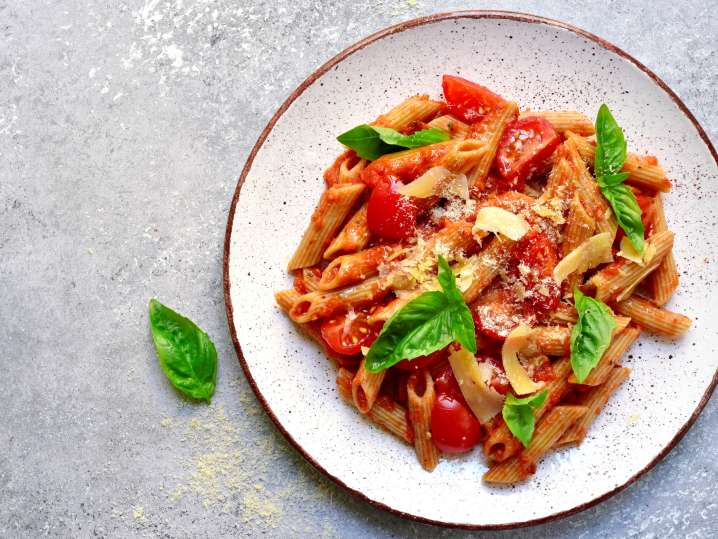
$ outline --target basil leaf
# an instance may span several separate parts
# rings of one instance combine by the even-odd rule
[[[365,368],[370,372],[378,372],[394,365],[404,359],[410,359],[429,354],[445,347],[456,340],[473,353],[477,353],[473,319],[461,293],[456,286],[455,277],[444,257],[438,257],[439,281],[444,291],[431,291],[423,293],[403,307],[387,321],[366,355]]]
[[[612,175],[618,173],[623,166],[627,155],[627,144],[622,130],[614,118],[606,105],[602,103],[597,115],[595,128],[597,145],[596,146],[594,168],[597,177],[602,177]]]
[[[404,135],[393,129],[362,124],[338,136],[337,140],[344,145],[355,151],[360,157],[370,160],[374,160],[386,154],[401,151],[405,149],[416,148],[445,141],[450,139],[450,135],[441,130],[434,128],[427,129],[416,132],[411,135]]]
[[[572,331],[570,342],[570,359],[573,372],[579,383],[583,382],[591,371],[597,364],[610,343],[612,334],[616,324],[609,308],[603,302],[585,295],[575,288],[574,295],[575,305],[579,318]]]
[[[191,321],[152,298],[149,303],[151,332],[161,367],[173,385],[182,393],[192,398],[209,401],[215,390],[217,367],[217,352],[209,336]]]
[[[535,419],[533,411],[542,406],[546,399],[548,394],[547,389],[525,398],[518,399],[512,394],[507,394],[502,411],[503,418],[507,426],[513,435],[523,443],[524,447],[528,447],[534,432],[535,424]]]
[[[602,193],[611,206],[615,215],[619,225],[624,231],[638,253],[642,253],[645,247],[644,232],[644,228],[642,220],[642,213],[635,196],[628,186],[621,184],[616,185],[607,185],[601,188]]]
[[[597,181],[601,191],[610,204],[619,225],[624,231],[638,253],[642,253],[645,247],[644,236],[644,229],[641,217],[641,210],[631,190],[623,184],[629,174],[625,172],[620,172],[625,162],[627,154],[627,145],[622,130],[606,105],[602,104],[598,112],[596,120],[596,143],[594,170]]]

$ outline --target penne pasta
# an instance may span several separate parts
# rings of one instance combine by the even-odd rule
[[[323,291],[330,290],[346,286],[360,282],[371,276],[376,274],[378,266],[389,258],[393,251],[391,248],[384,246],[373,247],[353,254],[343,255],[336,258],[325,268],[318,283],[318,289]]]
[[[668,231],[656,233],[646,241],[646,248],[655,251],[651,259],[643,265],[621,258],[595,274],[587,283],[596,290],[595,297],[603,302],[616,300],[620,301],[630,296],[636,288],[651,272],[655,270],[671,249],[673,244],[673,233]]]
[[[504,421],[500,419],[489,433],[484,443],[483,449],[486,456],[491,462],[503,462],[510,458],[520,451],[522,447],[521,442],[513,436]],[[534,416],[537,421],[559,402],[569,389],[568,378],[571,372],[571,368],[569,358],[563,358],[553,363],[554,379],[548,382],[544,388],[548,393],[543,405],[534,411]]]
[[[569,111],[526,111],[519,114],[520,119],[528,117],[539,117],[547,120],[560,134],[569,131],[581,135],[592,135],[595,131],[593,123],[585,114],[579,112]]]
[[[669,252],[650,277],[650,287],[655,303],[659,306],[664,306],[679,286],[679,276],[674,257],[672,252]],[[653,223],[654,233],[663,232],[668,231],[663,205],[662,198],[659,193],[654,200],[654,219]]]
[[[453,145],[449,151],[439,164],[452,172],[459,174],[465,174],[478,166],[486,153],[487,149],[483,142],[475,139],[464,139]]]
[[[429,99],[427,95],[419,95],[408,98],[404,101],[376,119],[373,123],[373,125],[390,128],[398,130],[414,122],[423,121],[427,121],[441,112],[444,107],[443,103]]]
[[[439,453],[431,438],[431,415],[435,397],[433,380],[427,370],[411,376],[407,383],[407,396],[409,416],[414,434],[414,445],[418,460],[425,470],[432,471],[438,464]]]
[[[288,270],[292,270],[315,265],[321,260],[322,254],[346,219],[354,205],[366,187],[362,184],[337,184],[325,190],[297,249],[288,264]]]
[[[630,326],[618,332],[615,332],[611,343],[597,364],[584,380],[582,384],[586,386],[597,386],[604,383],[614,366],[638,338],[640,334],[640,329]],[[574,384],[579,382],[572,373],[569,378],[569,382]]]
[[[367,205],[365,202],[354,214],[332,241],[323,254],[323,259],[331,259],[338,254],[343,253],[352,253],[362,250],[367,245],[369,238],[369,232],[367,222]]]
[[[383,381],[386,374],[386,370],[376,373],[371,373],[365,370],[365,360],[362,360],[358,370],[352,381],[352,399],[356,407],[361,413],[366,414],[372,407],[378,396]]]
[[[659,307],[647,300],[636,296],[633,296],[616,304],[616,311],[631,318],[642,329],[648,332],[668,337],[678,337],[685,333],[690,327],[692,323],[691,319],[683,315],[666,310]]]
[[[465,138],[469,130],[469,125],[454,117],[447,114],[435,118],[428,123],[428,127],[439,129],[449,134],[454,140],[460,140]]]
[[[356,285],[336,290],[326,291],[317,291],[309,292],[300,296],[289,311],[289,315],[295,322],[304,323],[328,317],[338,312],[365,305],[377,300],[387,292],[386,287],[380,281],[378,277],[372,277]]]
[[[610,371],[604,383],[592,389],[579,400],[580,405],[587,407],[586,413],[573,424],[561,437],[558,441],[556,445],[575,444],[579,444],[583,441],[590,426],[600,413],[610,397],[630,374],[630,369],[621,367],[614,367]]]
[[[368,163],[368,161],[358,157],[353,150],[347,150],[339,155],[333,164],[325,171],[323,176],[327,186],[331,186],[341,183],[355,183],[360,181],[361,173]]]
[[[471,128],[467,137],[479,139],[485,145],[485,151],[473,170],[468,174],[469,186],[476,186],[482,191],[485,187],[486,179],[496,154],[501,137],[507,125],[516,118],[519,109],[515,103],[507,102],[486,120]]]
[[[535,472],[538,461],[552,448],[567,429],[584,415],[587,411],[586,406],[571,406],[561,405],[552,409],[543,420],[539,422],[529,445],[522,453],[505,462],[497,464],[489,469],[484,476],[484,480],[490,483],[500,483],[507,484],[519,482],[526,479]]]
[[[407,443],[413,444],[414,440],[413,432],[407,420],[407,412],[405,408],[384,395],[380,395],[376,400],[373,407],[364,415],[377,425],[388,431]],[[337,386],[340,397],[348,403],[353,404],[352,389],[353,374],[348,369],[340,368],[337,375]]]

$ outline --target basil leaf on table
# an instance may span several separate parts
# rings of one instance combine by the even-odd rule
[[[573,328],[570,340],[570,360],[573,372],[578,382],[582,383],[591,371],[598,363],[611,341],[612,333],[617,326],[609,308],[599,300],[585,295],[576,289],[574,293],[575,306],[579,316],[578,320]]]
[[[151,332],[161,367],[173,385],[182,393],[192,398],[209,401],[215,390],[217,367],[217,355],[215,347],[207,334],[191,321],[152,298],[149,303]]]
[[[644,228],[641,218],[642,212],[632,191],[623,183],[630,174],[620,171],[625,162],[627,154],[627,144],[622,130],[606,105],[602,103],[597,115],[595,128],[597,141],[595,150],[594,171],[600,190],[609,203],[616,217],[618,224],[624,231],[638,253],[642,253],[645,247],[644,234]]]
[[[375,160],[383,155],[400,151],[407,149],[416,148],[449,140],[450,136],[445,132],[435,128],[426,129],[416,132],[411,135],[404,135],[393,129],[384,127],[373,126],[362,124],[338,136],[337,140],[347,147],[355,151],[360,157],[370,160]]]
[[[438,260],[438,280],[444,291],[425,292],[407,304],[387,321],[366,355],[365,367],[368,372],[378,372],[390,367],[404,359],[412,359],[442,349],[456,340],[472,353],[476,353],[476,343],[473,319],[460,291],[456,285],[455,276],[445,259],[440,256]]]
[[[534,410],[542,406],[546,399],[548,394],[547,390],[542,391],[527,397],[519,399],[512,394],[507,394],[502,411],[502,416],[507,426],[513,435],[523,443],[524,447],[528,447],[534,432],[535,424]]]

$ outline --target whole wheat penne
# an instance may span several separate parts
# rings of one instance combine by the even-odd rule
[[[473,277],[471,284],[463,293],[466,304],[474,303],[481,293],[496,277],[505,265],[512,245],[515,243],[507,238],[497,236],[493,238],[471,262],[470,271]]]
[[[409,444],[413,444],[414,438],[413,431],[410,426],[407,419],[407,412],[405,408],[385,395],[379,395],[371,409],[365,414],[371,421],[399,438]],[[348,369],[340,368],[337,374],[337,388],[342,399],[353,405],[352,390],[352,380],[354,375]]]
[[[595,228],[596,222],[585,210],[578,194],[575,194],[571,204],[567,223],[564,232],[564,238],[561,245],[562,255],[565,256],[575,249],[582,243],[593,235]],[[575,271],[568,276],[564,287],[567,296],[572,296],[575,288],[582,282],[584,272]]]
[[[654,233],[646,242],[646,248],[654,251],[651,259],[643,265],[638,264],[623,258],[620,258],[595,274],[588,282],[590,286],[595,288],[595,298],[605,302],[615,300],[620,301],[630,296],[636,288],[652,271],[656,269],[663,259],[671,250],[673,243],[673,233],[668,231]]]
[[[604,383],[614,366],[638,338],[640,334],[640,329],[630,326],[617,333],[615,331],[611,343],[606,350],[596,366],[581,383],[587,386],[596,386]],[[573,373],[569,378],[569,383],[578,383],[578,381]]]
[[[633,296],[616,304],[616,311],[631,318],[635,323],[648,332],[669,337],[678,337],[687,331],[690,327],[692,323],[691,319],[683,315],[666,310],[657,306],[650,301],[636,296]]]
[[[519,114],[520,119],[528,117],[539,117],[545,119],[553,126],[555,130],[561,133],[568,131],[581,135],[592,135],[595,131],[593,123],[585,114],[573,111],[524,111]]]
[[[559,225],[565,223],[565,215],[569,208],[575,192],[575,185],[573,168],[565,158],[562,157],[555,160],[548,177],[546,187],[533,206],[534,212],[543,217],[550,219],[555,224]]]
[[[372,407],[378,396],[383,381],[386,375],[386,370],[375,373],[369,372],[365,369],[365,360],[362,359],[358,370],[352,381],[352,399],[357,409],[362,413],[366,414]]]
[[[314,268],[303,268],[301,271],[301,279],[303,284],[307,291],[313,291],[318,290],[319,286],[320,277],[318,269]]]
[[[344,222],[365,188],[362,183],[354,184],[339,184],[332,186],[325,190],[297,249],[289,262],[288,267],[290,271],[296,269],[314,265],[321,260],[322,254]]]
[[[595,225],[598,232],[615,232],[611,219],[612,213],[609,204],[603,196],[597,183],[586,167],[586,165],[579,152],[574,139],[570,138],[563,144],[566,150],[567,156],[571,163],[575,174],[576,190],[579,196],[584,209],[588,212],[595,221]]]
[[[483,445],[484,454],[491,462],[504,462],[521,450],[521,442],[513,436],[504,421],[500,419],[489,433]],[[534,416],[537,421],[552,408],[557,405],[569,389],[568,378],[571,372],[570,359],[566,357],[555,362],[552,366],[554,373],[554,379],[548,382],[544,388],[548,393],[543,405],[534,411]]]
[[[293,288],[284,290],[275,293],[275,298],[276,302],[281,309],[288,313],[294,304],[301,296],[299,292]]]
[[[439,129],[449,134],[454,140],[460,140],[465,138],[469,130],[469,125],[451,115],[446,114],[435,118],[428,123],[428,127]]]
[[[472,126],[467,137],[480,139],[485,144],[485,152],[478,161],[475,167],[468,175],[469,185],[472,186],[476,185],[479,189],[484,190],[486,179],[496,154],[501,137],[507,125],[516,118],[518,111],[518,106],[512,102],[507,102],[486,120],[479,125],[476,129]]]
[[[483,477],[485,481],[492,483],[502,483],[506,484],[515,483],[526,479],[535,472],[538,461],[551,449],[566,430],[587,412],[587,408],[583,406],[567,406],[563,405],[554,407],[537,425],[534,434],[528,447],[520,454],[507,461],[497,464],[489,469]]]
[[[355,285],[340,289],[328,291],[317,291],[309,292],[300,296],[289,311],[289,315],[295,322],[304,323],[328,317],[338,312],[365,305],[377,300],[387,292],[386,286],[375,276]]]
[[[476,167],[482,159],[487,150],[483,142],[475,139],[464,139],[457,142],[440,162],[440,165],[457,174],[465,174]]]
[[[427,95],[417,95],[407,99],[387,112],[378,117],[373,123],[373,125],[390,128],[398,130],[414,122],[423,121],[427,121],[441,112],[444,107],[443,103],[429,99]]]
[[[574,324],[579,317],[574,305],[564,301],[561,301],[555,311],[550,314],[551,320],[561,324]]]
[[[376,274],[378,266],[391,256],[393,249],[387,246],[378,246],[355,253],[339,256],[332,261],[323,271],[317,287],[321,290],[330,290],[354,284]]]
[[[458,141],[450,140],[448,141],[392,153],[386,154],[372,162],[363,170],[361,178],[364,183],[372,187],[387,177],[402,178],[410,177],[415,179],[432,167],[438,165],[456,145],[464,141]]]
[[[414,445],[418,460],[425,470],[432,471],[438,463],[439,453],[431,438],[431,415],[435,397],[433,380],[427,370],[411,376],[407,383],[407,396],[409,416],[414,434]]]
[[[342,229],[332,241],[328,248],[323,252],[323,259],[330,259],[341,253],[350,253],[360,251],[367,245],[369,238],[369,231],[367,221],[367,203],[364,203],[347,222]]]
[[[623,166],[622,171],[630,173],[625,183],[647,190],[665,192],[670,191],[671,187],[671,183],[666,177],[665,173],[661,167],[656,164],[649,162],[644,158],[629,153]],[[595,155],[595,143],[579,135],[567,131],[566,136],[571,140],[573,140],[582,158],[593,166]]]
[[[649,284],[655,303],[659,306],[664,306],[679,286],[679,276],[674,257],[672,252],[669,252],[651,275]],[[668,230],[665,215],[662,198],[660,194],[655,197],[653,206],[654,212],[654,217],[653,226],[655,232],[663,232]]]
[[[602,384],[592,389],[588,392],[580,399],[579,403],[587,408],[586,413],[573,424],[561,437],[558,441],[556,445],[563,445],[573,443],[580,444],[584,438],[590,426],[602,410],[610,397],[630,374],[630,369],[622,367],[613,367],[606,379]]]
[[[332,186],[339,183],[354,183],[360,181],[361,173],[368,163],[368,161],[357,156],[353,150],[347,150],[339,155],[330,167],[326,169],[323,176],[327,186]]]

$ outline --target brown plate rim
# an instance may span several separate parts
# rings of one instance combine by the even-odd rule
[[[440,13],[408,20],[386,28],[368,36],[336,55],[318,68],[298,86],[282,104],[264,128],[249,155],[238,180],[229,211],[224,243],[223,272],[224,295],[229,329],[236,352],[245,375],[258,399],[275,425],[293,447],[318,470],[349,493],[373,506],[410,520],[450,528],[459,528],[473,530],[500,530],[531,526],[549,522],[580,512],[600,503],[625,489],[650,470],[676,446],[696,420],[709,400],[718,382],[718,369],[693,413],[666,447],[646,466],[623,483],[606,493],[576,507],[539,518],[520,522],[495,525],[484,525],[439,521],[408,513],[372,499],[360,491],[352,488],[322,467],[292,436],[279,421],[254,381],[244,357],[234,324],[229,275],[229,262],[231,238],[236,208],[242,186],[251,168],[256,155],[276,123],[291,104],[317,79],[349,56],[376,41],[411,28],[446,20],[467,18],[472,19],[500,19],[545,25],[570,31],[593,42],[631,62],[662,88],[692,123],[718,165],[718,154],[706,133],[688,108],[669,86],[647,67],[626,52],[600,37],[567,23],[530,14],[509,11],[487,10],[471,10]]]

